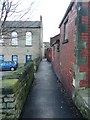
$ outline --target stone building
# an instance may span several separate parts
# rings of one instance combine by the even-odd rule
[[[50,43],[48,42],[43,42],[43,57],[47,58],[46,57],[47,55],[47,49],[50,48]]]
[[[43,38],[42,34],[43,32],[42,19],[39,21],[6,21],[2,30],[2,37],[0,41],[0,61],[13,61],[11,60],[16,61],[18,61],[19,65],[20,64],[26,63],[29,60],[34,60],[35,58],[42,57],[43,42]]]

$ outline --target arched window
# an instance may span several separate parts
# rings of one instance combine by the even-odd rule
[[[26,45],[32,45],[32,33],[30,32],[26,32]]]
[[[12,32],[12,45],[18,45],[18,43],[17,32]]]
[[[0,41],[0,45],[3,45],[4,43],[4,35],[2,35]]]

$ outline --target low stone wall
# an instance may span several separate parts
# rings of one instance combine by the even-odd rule
[[[80,88],[75,94],[74,98],[73,99],[75,104],[80,111],[84,118],[88,118],[86,119],[90,120],[90,101],[89,103],[90,99],[90,88]]]
[[[21,112],[24,104],[26,100],[27,96],[32,84],[34,77],[34,67],[33,63],[31,64],[26,65],[22,73],[20,73],[20,75],[19,79],[7,79],[2,81],[2,94],[0,96],[0,116],[2,116],[2,118],[19,118]]]
[[[37,58],[35,59],[34,60],[34,69],[37,71],[40,63],[42,59],[41,58]]]

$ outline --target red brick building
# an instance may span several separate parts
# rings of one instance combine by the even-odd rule
[[[46,57],[49,62],[51,62],[52,56],[52,49],[51,48],[47,48],[47,53]]]
[[[90,87],[90,2],[85,2],[85,0],[81,2],[79,2],[75,0],[73,0],[70,4],[59,26],[60,30],[60,34],[57,35],[51,38],[50,39],[50,43],[52,51],[52,62],[54,70],[58,78],[62,77],[63,82],[71,95],[72,95],[74,91],[79,89],[81,87]]]
[[[59,71],[60,69],[59,63],[59,59],[60,45],[60,34],[59,34],[51,38],[50,39],[50,45],[52,49],[52,61],[51,59],[53,66],[54,70],[57,76],[60,77]]]

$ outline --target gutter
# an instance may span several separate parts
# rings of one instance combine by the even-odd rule
[[[70,2],[70,3],[69,7],[68,7],[66,12],[59,26],[59,28],[60,28],[64,20],[71,9],[73,5],[75,2]]]

